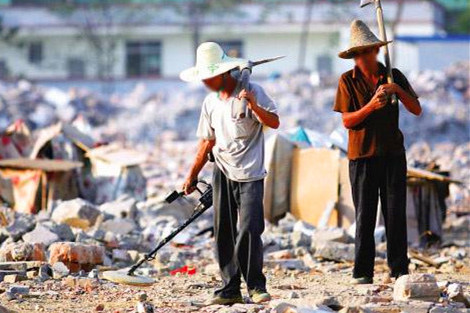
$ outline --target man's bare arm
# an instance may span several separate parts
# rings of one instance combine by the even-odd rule
[[[422,113],[422,109],[419,100],[414,96],[405,91],[400,85],[395,83],[391,84],[385,84],[380,86],[378,91],[384,91],[390,94],[395,93],[400,100],[404,105],[407,110],[414,115],[418,116]]]
[[[205,140],[203,139],[199,141],[198,148],[195,160],[185,181],[183,187],[183,191],[188,194],[192,193],[195,189],[194,183],[197,179],[200,172],[208,160],[208,155],[210,151],[211,151],[215,144],[215,140]]]
[[[258,117],[258,118],[262,124],[274,129],[277,129],[280,125],[280,123],[278,115],[274,113],[268,111],[263,108],[263,107],[257,105],[255,106],[250,107],[253,111]]]
[[[242,90],[239,95],[239,98],[246,98],[248,102],[248,106],[257,116],[259,120],[262,124],[274,129],[276,129],[280,126],[280,122],[279,117],[277,114],[270,112],[265,109],[257,104],[257,101],[254,93],[251,91]]]

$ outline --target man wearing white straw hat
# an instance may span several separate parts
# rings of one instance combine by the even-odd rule
[[[213,177],[213,189],[214,223],[216,250],[223,286],[215,292],[210,304],[225,304],[242,303],[243,299],[240,291],[241,277],[246,281],[247,288],[253,302],[258,303],[271,300],[266,290],[266,279],[262,271],[263,265],[263,249],[261,235],[264,230],[263,199],[265,170],[264,165],[264,145],[263,126],[279,128],[279,120],[275,103],[259,85],[250,83],[248,90],[241,90],[231,71],[237,69],[248,61],[227,56],[219,45],[213,42],[204,42],[197,48],[196,65],[182,72],[179,77],[186,81],[202,81],[211,91],[204,100],[197,132],[200,141],[194,163],[184,184],[183,189],[186,195],[194,191],[194,185],[199,173],[208,160],[208,155],[212,153],[215,163]],[[238,103],[242,98],[246,99],[249,110],[245,117],[241,117],[237,112]]]
[[[395,83],[387,83],[387,71],[384,65],[377,60],[380,47],[389,43],[379,40],[362,21],[354,20],[351,26],[350,48],[339,53],[339,57],[346,59],[354,59],[355,67],[341,76],[334,105],[334,110],[342,113],[343,124],[349,131],[348,155],[349,161],[349,171],[356,217],[355,262],[353,273],[353,284],[367,284],[373,282],[375,250],[374,233],[379,196],[386,230],[387,244],[387,259],[391,272],[391,276],[396,278],[408,273],[406,214],[406,161],[403,135],[399,129],[399,107],[390,100],[394,93],[403,104],[405,109],[415,115],[421,115],[421,107],[417,96],[404,75],[397,68],[392,71]]]

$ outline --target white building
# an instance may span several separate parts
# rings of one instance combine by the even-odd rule
[[[91,11],[81,8],[68,13],[41,7],[5,7],[0,10],[4,28],[17,32],[9,38],[4,34],[0,40],[0,71],[4,77],[25,77],[35,80],[93,79],[123,79],[141,77],[153,77],[176,78],[180,71],[192,65],[194,56],[193,33],[187,17],[180,14],[174,8],[158,6],[121,6],[112,7],[108,12]],[[222,44],[227,50],[236,51],[242,56],[255,59],[286,54],[285,59],[261,66],[255,70],[255,75],[266,76],[273,72],[289,72],[299,68],[299,50],[306,11],[305,3],[301,1],[286,1],[280,4],[243,4],[227,12],[217,12],[205,17],[200,32],[200,41],[213,40]],[[348,46],[350,22],[355,18],[363,19],[376,30],[375,12],[373,6],[360,9],[358,0],[341,4],[334,4],[324,1],[315,2],[311,15],[305,55],[305,66],[307,70],[329,73],[339,73],[350,67],[350,63],[337,57],[338,52]],[[443,33],[444,13],[442,7],[432,1],[420,0],[406,0],[396,31],[398,36],[434,36]],[[384,4],[385,19],[390,22],[396,19],[397,4],[390,0]],[[404,58],[408,70],[414,66]],[[405,54],[410,50],[404,47]]]

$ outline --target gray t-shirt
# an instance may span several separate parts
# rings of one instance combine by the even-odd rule
[[[219,168],[229,179],[239,182],[248,182],[263,179],[266,175],[266,171],[264,167],[264,143],[263,126],[256,115],[250,111],[245,118],[239,118],[234,114],[238,99],[236,97],[238,89],[228,99],[224,100],[220,99],[217,93],[213,92],[207,95],[203,104],[197,132],[199,138],[208,140],[215,139],[216,143],[212,151],[215,159],[215,163]],[[251,82],[248,89],[254,92],[259,106],[270,112],[277,114],[277,109],[275,103],[265,92],[262,87]]]

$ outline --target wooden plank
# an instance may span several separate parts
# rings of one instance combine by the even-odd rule
[[[422,178],[424,179],[445,182],[453,183],[462,184],[462,182],[457,180],[454,180],[446,176],[422,169],[412,167],[408,167],[407,172],[407,176],[410,177]]]
[[[338,150],[334,150],[323,148],[311,148],[309,149],[295,149],[293,154],[292,171],[291,196],[291,213],[298,218],[314,225],[317,225],[322,216],[324,211],[331,202],[338,203],[339,171],[339,158],[340,154]],[[337,210],[333,210],[327,225],[334,226],[338,226],[338,217]]]
[[[40,267],[44,264],[46,264],[46,262],[38,261],[20,261],[16,262],[0,262],[0,270],[6,270],[25,271],[31,269],[35,269]]]
[[[15,159],[8,159],[0,160],[0,168],[30,169],[38,170],[42,170],[48,172],[52,172],[67,171],[78,168],[82,167],[84,165],[80,162],[75,162],[64,160],[37,159],[22,158]]]
[[[430,258],[425,256],[414,250],[410,249],[408,252],[408,253],[410,257],[423,262],[434,267],[438,267],[438,264],[433,260]]]
[[[126,148],[122,148],[116,145],[111,144],[107,146],[103,146],[89,150],[86,155],[92,160],[96,159],[121,167],[127,167],[139,165],[147,161],[148,155],[142,152],[131,149]]]

